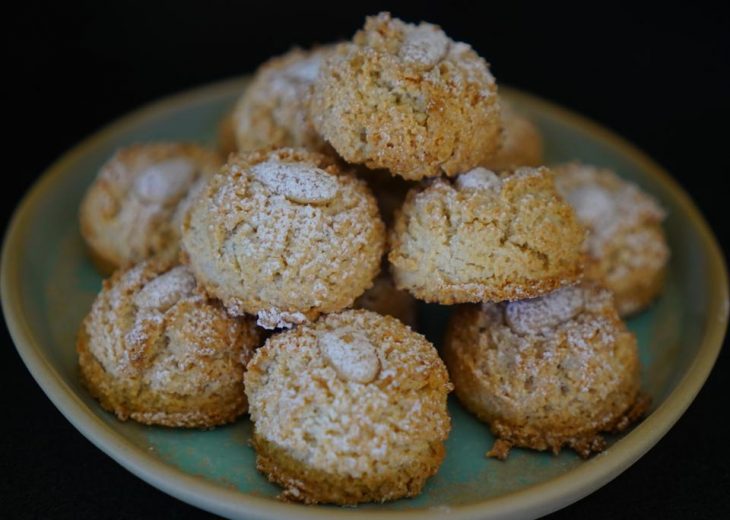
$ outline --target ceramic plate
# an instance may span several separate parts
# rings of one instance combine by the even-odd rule
[[[2,259],[2,299],[6,320],[19,352],[30,371],[54,404],[88,439],[136,475],[173,496],[214,513],[236,518],[356,518],[377,513],[379,518],[436,518],[448,513],[453,519],[533,517],[562,507],[600,487],[623,471],[660,439],[686,409],[706,379],[721,346],[727,320],[728,304],[726,272],[717,244],[697,209],[672,179],[638,150],[595,124],[554,105],[504,87],[504,96],[539,125],[545,136],[548,162],[576,159],[610,167],[656,196],[668,211],[666,230],[673,255],[664,295],[649,311],[630,321],[630,327],[638,336],[643,367],[643,386],[654,398],[650,416],[628,433],[612,440],[607,451],[585,462],[568,450],[558,456],[515,449],[506,463],[483,457],[493,440],[486,426],[468,415],[452,397],[450,404],[453,423],[444,464],[418,498],[349,508],[304,506],[276,501],[278,490],[255,470],[254,453],[247,443],[252,431],[249,419],[211,431],[184,431],[122,423],[101,409],[79,385],[74,348],[76,331],[102,282],[85,256],[77,223],[77,209],[83,193],[104,161],[121,145],[159,139],[192,140],[213,144],[219,120],[245,86],[245,78],[201,88],[154,103],[114,123],[70,151],[46,172],[19,206],[6,237]],[[449,309],[445,307],[423,306],[425,333],[438,346]]]

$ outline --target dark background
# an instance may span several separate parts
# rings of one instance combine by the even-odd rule
[[[714,6],[695,2],[681,7],[650,8],[628,3],[560,7],[549,1],[535,5],[504,1],[472,5],[455,2],[422,3],[416,8],[389,6],[394,14],[412,22],[423,19],[440,24],[451,37],[471,43],[491,64],[498,81],[531,91],[589,116],[628,138],[668,169],[696,201],[716,233],[726,254],[730,243],[727,209],[730,139],[729,17]],[[363,16],[389,7],[370,3],[363,7],[350,2],[321,7],[305,1],[291,6],[274,1],[249,3],[208,0],[204,2],[106,2],[39,4],[20,2],[3,12],[3,88],[5,95],[0,123],[11,137],[2,157],[11,159],[3,178],[2,229],[21,196],[42,171],[64,151],[111,120],[142,104],[182,89],[252,71],[258,63],[296,43],[306,45],[350,36],[362,23]],[[88,442],[57,412],[24,368],[3,326],[0,348],[0,374],[4,389],[0,394],[0,515],[6,518],[207,517],[204,513],[159,492],[127,472]],[[655,448],[609,485],[558,513],[554,518],[728,518],[730,514],[730,462],[726,396],[730,390],[730,354],[726,346],[708,382],[686,414]]]

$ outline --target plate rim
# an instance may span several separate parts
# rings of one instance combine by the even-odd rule
[[[89,150],[131,127],[178,109],[182,105],[205,104],[242,90],[250,79],[250,74],[200,86],[150,102],[105,126],[70,149],[45,170],[24,196],[16,208],[5,233],[0,270],[0,291],[5,320],[17,351],[33,377],[53,404],[82,435],[131,473],[166,493],[194,506],[229,517],[274,519],[287,518],[316,519],[357,518],[377,516],[382,519],[423,519],[440,518],[448,511],[449,517],[455,519],[536,517],[567,506],[606,484],[626,469],[658,442],[682,415],[692,402],[708,377],[722,346],[727,326],[729,309],[727,268],[716,238],[699,210],[689,196],[661,166],[627,140],[588,118],[554,103],[517,89],[500,86],[501,92],[523,104],[554,114],[557,118],[582,129],[636,162],[643,171],[668,190],[697,229],[700,240],[708,254],[708,276],[718,281],[710,287],[708,314],[716,316],[705,331],[696,355],[675,387],[649,416],[610,448],[610,456],[599,454],[571,471],[542,483],[479,502],[456,506],[440,506],[401,511],[382,511],[335,508],[310,507],[286,503],[228,488],[189,474],[149,455],[91,412],[83,401],[64,381],[56,369],[40,350],[39,344],[22,311],[19,272],[21,259],[16,246],[21,240],[39,202],[72,171],[69,167]]]

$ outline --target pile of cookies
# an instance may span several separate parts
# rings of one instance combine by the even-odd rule
[[[80,209],[81,231],[96,267],[108,277],[81,328],[77,344],[82,380],[93,395],[120,419],[173,427],[211,428],[250,413],[258,469],[283,488],[283,498],[309,503],[355,504],[417,495],[442,462],[450,426],[446,399],[452,388],[463,405],[488,425],[497,439],[490,455],[504,459],[512,446],[557,452],[566,445],[585,457],[604,448],[602,432],[623,430],[642,415],[648,405],[640,390],[636,339],[621,319],[647,307],[660,291],[669,254],[661,226],[663,211],[651,197],[607,170],[579,163],[544,167],[540,130],[502,101],[487,63],[467,44],[452,41],[437,25],[407,24],[385,13],[369,18],[351,41],[288,53],[263,64],[220,129],[222,155],[190,143],[145,143],[122,149],[107,162],[86,194]],[[441,353],[417,331],[416,300],[455,306]]]

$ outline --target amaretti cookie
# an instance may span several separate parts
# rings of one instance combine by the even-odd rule
[[[588,283],[581,285],[563,288],[540,298],[507,303],[460,306],[453,314],[449,325],[443,352],[456,393],[462,403],[480,419],[488,423],[497,440],[490,455],[505,458],[511,445],[556,452],[566,445],[585,457],[605,447],[601,432],[621,431],[642,415],[649,403],[640,393],[640,368],[635,337],[620,319],[609,291]]]
[[[500,171],[523,166],[537,167],[543,164],[543,139],[539,130],[532,121],[515,111],[511,105],[500,99],[502,126],[502,140],[501,145],[497,153],[482,165],[494,171]]]
[[[378,273],[385,240],[384,226],[379,216],[376,203],[367,186],[352,173],[342,171],[332,157],[301,149],[278,149],[231,156],[221,173],[212,178],[201,195],[192,205],[183,223],[183,244],[187,259],[198,280],[210,295],[222,300],[233,315],[248,313],[258,316],[258,323],[265,328],[282,328],[314,318],[319,314],[337,311],[347,307],[370,286]]]
[[[80,229],[91,257],[100,273],[108,274],[120,266],[130,265],[153,256],[174,260],[179,251],[180,223],[190,201],[207,176],[211,176],[223,163],[217,154],[195,144],[163,142],[133,145],[119,150],[103,167],[83,198],[80,209]]]
[[[418,299],[445,304],[469,302],[512,300],[542,295],[564,285],[575,283],[582,274],[582,247],[585,231],[577,221],[572,208],[557,195],[550,171],[544,168],[522,168],[512,172],[498,174],[480,167],[452,179],[438,178],[410,191],[391,232],[391,249],[389,259],[396,286],[408,290]]]
[[[339,44],[322,65],[313,90],[311,112],[315,128],[347,162],[361,164],[373,169],[383,168],[410,180],[441,175],[454,175],[477,166],[494,154],[500,142],[500,120],[496,84],[486,62],[466,44],[454,42],[437,26],[425,23],[414,25],[391,18],[387,12],[367,18],[365,26],[350,42]]]
[[[578,218],[589,230],[586,244],[589,260],[586,265],[586,277],[599,281],[614,293],[617,306],[622,316],[628,316],[643,310],[652,302],[662,289],[669,257],[669,250],[661,224],[666,214],[656,200],[633,183],[623,180],[610,170],[578,163],[571,163],[556,167],[556,185],[559,191],[575,210]]]
[[[405,324],[414,327],[416,326],[417,314],[417,301],[406,291],[397,289],[394,284],[392,278],[388,272],[384,270],[375,280],[372,287],[364,292],[355,302],[353,307],[357,309],[366,309],[384,315],[395,317]]]
[[[446,409],[447,395],[451,389],[446,369],[432,344],[396,319],[361,310],[352,310],[325,316],[313,324],[308,324],[272,336],[249,363],[245,383],[254,429],[252,444],[257,454],[257,468],[283,488],[283,498],[308,503],[353,504],[370,501],[383,501],[418,495],[427,479],[436,472],[444,457],[444,442],[450,430],[450,419]]]
[[[208,427],[231,422],[246,411],[247,405],[243,384],[245,366],[259,342],[259,335],[252,320],[228,316],[222,306],[203,297],[197,289],[195,279],[188,268],[155,261],[146,261],[126,271],[119,270],[104,284],[80,330],[77,345],[82,382],[104,407],[122,420],[132,419],[141,423],[177,427]]]
[[[312,87],[319,71],[321,62],[331,50],[332,46],[322,46],[308,51],[299,49],[294,49],[283,55],[269,60],[259,67],[250,83],[237,103],[233,113],[233,127],[239,151],[252,151],[261,148],[302,147],[317,151],[325,151],[329,148],[313,127],[309,113],[309,103]]]

